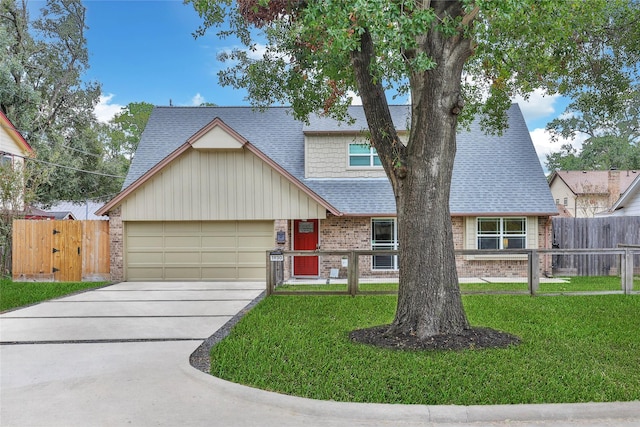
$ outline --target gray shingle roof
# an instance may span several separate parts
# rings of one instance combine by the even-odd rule
[[[304,174],[304,132],[359,131],[367,127],[361,107],[352,107],[349,113],[356,121],[338,126],[336,121],[321,117],[311,117],[307,125],[294,119],[289,108],[275,107],[260,111],[247,107],[155,107],[144,132],[123,187],[127,187],[176,149],[195,133],[216,118],[220,119],[321,197],[344,214],[355,215],[367,214],[386,215],[395,214],[395,203],[390,183],[385,179],[305,179]],[[494,214],[548,214],[556,211],[547,182],[531,141],[528,130],[518,106],[514,104],[509,111],[509,128],[499,137],[484,134],[475,122],[470,131],[459,132],[452,182],[450,208],[453,215]],[[408,106],[391,106],[392,116],[398,129],[407,129]]]

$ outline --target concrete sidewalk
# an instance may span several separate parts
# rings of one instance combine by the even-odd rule
[[[381,425],[460,426],[464,425],[567,426],[640,426],[640,402],[596,404],[543,405],[447,406],[359,404],[318,401],[276,394],[227,382],[203,373],[189,365],[189,356],[201,343],[263,291],[264,283],[123,283],[0,315],[0,426],[206,426],[376,426]]]

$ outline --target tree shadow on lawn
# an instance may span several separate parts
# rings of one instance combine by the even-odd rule
[[[477,349],[504,348],[519,344],[521,340],[516,336],[503,332],[487,328],[476,327],[463,330],[460,334],[450,334],[438,335],[424,339],[420,339],[414,334],[400,333],[388,334],[390,325],[382,325],[370,328],[355,330],[349,334],[350,339],[354,342],[370,345],[381,348],[399,350],[454,350]]]

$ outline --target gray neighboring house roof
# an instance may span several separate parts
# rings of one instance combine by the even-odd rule
[[[58,215],[67,214],[71,213],[75,220],[108,220],[109,218],[105,216],[98,216],[94,214],[104,203],[91,201],[81,202],[65,201],[60,201],[46,210],[57,218],[55,219],[62,219],[63,217],[58,218]]]
[[[253,145],[285,169],[298,180],[345,215],[395,215],[395,201],[390,184],[386,178],[356,178],[334,179],[304,178],[304,133],[342,132],[351,133],[367,129],[362,107],[351,107],[349,113],[355,120],[351,123],[339,123],[326,117],[311,117],[308,124],[295,120],[289,107],[274,107],[261,111],[246,107],[155,107],[143,134],[123,186],[123,191],[217,117],[232,128]],[[450,208],[452,215],[529,214],[549,215],[556,214],[557,210],[519,107],[515,103],[508,112],[508,127],[501,136],[486,135],[475,121],[469,131],[459,131],[451,191]],[[406,105],[390,106],[394,122],[400,131],[408,129],[409,109]]]

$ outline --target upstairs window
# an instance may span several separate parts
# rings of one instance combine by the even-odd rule
[[[477,249],[522,249],[526,248],[526,218],[514,218],[477,218]]]
[[[349,146],[349,167],[382,167],[381,163],[375,148],[365,144],[350,143]]]

